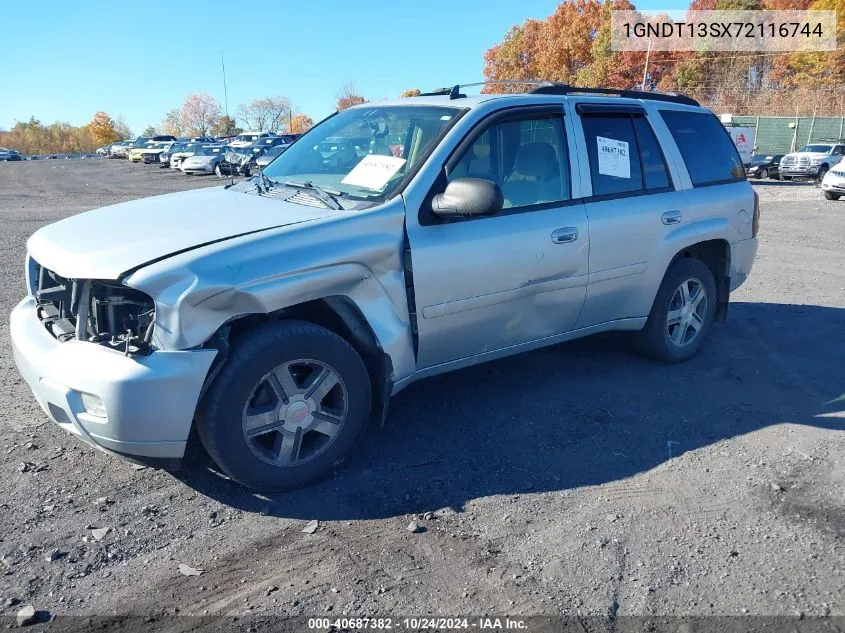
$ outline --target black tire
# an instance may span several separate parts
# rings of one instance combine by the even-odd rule
[[[767,169],[763,168],[759,173],[758,178],[761,179],[768,179],[769,173]]]
[[[816,179],[820,183],[829,170],[829,167],[826,165],[822,165],[819,170],[817,174]]]
[[[785,181],[789,181],[793,178],[790,176],[781,175],[780,178],[780,180]]]
[[[837,194],[827,191],[824,192],[824,197],[828,200],[837,200],[840,198],[840,194]]]
[[[219,177],[217,178],[223,178],[224,176],[220,164],[217,164],[214,169],[214,173]]]
[[[239,336],[232,345],[227,362],[212,384],[198,410],[196,425],[198,436],[209,455],[226,474],[249,489],[264,492],[288,490],[314,482],[327,475],[347,457],[365,430],[370,416],[371,388],[368,372],[358,353],[347,341],[329,330],[307,322],[291,320],[262,325]],[[243,430],[244,413],[259,386],[272,370],[297,359],[312,359],[330,368],[340,377],[346,398],[346,415],[332,441],[308,460],[292,465],[274,465],[256,455]],[[297,433],[297,439],[306,435]]]
[[[637,333],[636,342],[641,351],[659,360],[666,362],[682,362],[694,356],[705,340],[713,322],[717,305],[716,284],[712,273],[706,265],[698,260],[685,258],[675,260],[665,275],[657,294],[650,314],[643,330]],[[670,338],[670,331],[668,323],[668,314],[676,293],[684,282],[695,280],[705,293],[706,306],[701,309],[700,328],[695,336],[683,345],[679,345]]]

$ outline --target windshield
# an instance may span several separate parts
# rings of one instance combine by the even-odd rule
[[[209,156],[218,154],[222,152],[225,148],[218,146],[206,146],[198,148],[195,152],[195,155],[200,156]]]
[[[385,106],[347,109],[333,116],[311,130],[263,171],[267,176],[275,181],[302,183],[310,181],[317,185],[346,195],[368,199],[380,198],[385,199],[393,193],[405,174],[409,173],[424,157],[436,139],[456,118],[459,112],[457,108],[421,106]]]
[[[286,150],[286,146],[282,145],[278,145],[271,148],[265,153],[265,156],[272,157],[278,156]]]
[[[774,155],[758,154],[752,155],[752,162],[766,162],[774,160]]]
[[[241,142],[252,142],[258,139],[260,135],[252,134],[243,134],[236,137],[236,141]]]
[[[799,151],[799,153],[810,153],[808,152],[817,153],[828,153],[831,149],[832,145],[804,145]]]

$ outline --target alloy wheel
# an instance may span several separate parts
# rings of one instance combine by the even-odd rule
[[[701,281],[693,277],[683,282],[675,291],[670,302],[667,314],[666,327],[667,333],[672,343],[679,347],[685,346],[697,339],[704,325],[708,307],[708,300],[706,291]]]
[[[243,436],[253,454],[261,460],[276,466],[293,466],[309,461],[326,450],[339,434],[348,414],[348,392],[340,375],[326,363],[310,359],[299,359],[283,363],[264,376],[251,391],[243,411],[242,422]]]

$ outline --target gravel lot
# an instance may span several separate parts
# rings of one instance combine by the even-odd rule
[[[845,521],[845,202],[826,202],[817,187],[798,183],[755,183],[763,204],[760,252],[750,281],[733,296],[729,316],[697,358],[680,366],[660,365],[633,354],[624,335],[607,335],[549,348],[414,384],[393,401],[386,429],[371,434],[360,452],[331,478],[306,490],[269,497],[253,495],[217,475],[201,457],[177,474],[135,467],[87,447],[54,427],[41,412],[13,365],[7,315],[24,293],[23,266],[26,238],[42,225],[91,208],[157,193],[220,184],[216,177],[188,177],[155,167],[103,160],[0,163],[0,573],[0,610],[13,616],[24,604],[56,614],[207,614],[452,615],[456,614],[681,615],[685,614],[844,615]],[[202,576],[180,575],[179,564],[206,570]],[[419,534],[406,530],[413,519],[426,529]],[[312,519],[320,522],[313,534],[301,531]],[[141,216],[134,230],[167,230],[145,226]]]

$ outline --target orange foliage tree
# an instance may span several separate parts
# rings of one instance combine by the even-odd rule
[[[115,123],[107,113],[103,111],[98,111],[87,125],[90,135],[96,145],[104,145],[111,144],[119,138],[118,133],[115,128]]]
[[[300,113],[293,116],[288,127],[288,133],[295,134],[302,134],[309,130],[315,124],[312,118],[303,113]]]

